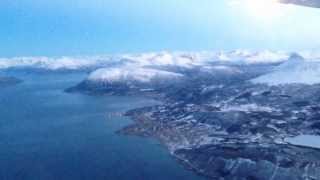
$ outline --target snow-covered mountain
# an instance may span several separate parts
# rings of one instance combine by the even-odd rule
[[[248,70],[245,68],[239,71],[239,66],[245,66],[252,69],[252,73],[255,68],[259,76],[251,81],[255,83],[263,83],[271,85],[276,85],[296,83],[311,84],[315,84],[320,83],[320,63],[315,59],[319,58],[319,53],[307,51],[301,52],[301,56],[294,55],[289,58],[290,54],[282,51],[270,51],[266,50],[262,51],[236,50],[232,51],[206,52],[175,52],[171,53],[167,52],[154,53],[126,54],[110,56],[74,57],[48,58],[50,57],[34,57],[0,58],[0,69],[24,69],[24,68],[54,71],[59,70],[88,70],[92,71],[86,80],[96,82],[133,81],[143,83],[156,79],[171,79],[187,75],[189,78],[198,74],[196,73],[201,71],[203,75],[208,74],[213,75],[219,73],[219,75],[229,75],[241,73]],[[280,65],[271,72],[265,69],[265,75],[259,66],[264,64]]]
[[[320,62],[319,62],[315,60],[305,60],[304,58],[297,54],[293,54],[289,59],[289,60],[280,65],[272,72],[261,76],[257,78],[252,80],[252,82],[257,83],[265,83],[269,85],[275,85],[296,84],[307,84],[309,85],[316,84],[320,83]]]
[[[24,57],[4,58],[0,58],[0,69],[19,68],[32,68],[48,70],[59,70],[63,69],[68,70],[75,70],[87,68],[98,68],[123,65],[146,66],[175,66],[187,68],[191,68],[195,66],[201,66],[212,63],[217,62],[241,64],[273,63],[282,62],[288,58],[288,53],[276,51],[260,51],[238,50],[232,51],[206,52],[166,52],[152,53],[130,54],[126,54],[110,56],[64,57],[57,58],[43,57]]]
[[[138,67],[131,67],[125,66],[127,67],[107,68],[102,68],[97,70],[93,72],[89,75],[88,80],[93,81],[102,81],[111,83],[116,82],[131,81],[143,83],[147,83],[153,80],[170,80],[178,78],[180,78],[184,75],[177,73],[176,73],[160,70],[148,68]]]
[[[238,50],[233,50],[235,51],[220,51],[222,52],[216,54],[216,59],[220,61],[231,62],[229,63],[248,64],[271,63],[277,63],[285,61],[289,57],[288,53],[281,51],[271,51],[267,50],[261,51]]]

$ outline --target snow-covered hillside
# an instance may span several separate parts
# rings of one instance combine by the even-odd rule
[[[170,80],[180,78],[183,76],[182,74],[153,69],[149,68],[135,67],[118,67],[116,68],[102,68],[95,71],[90,74],[88,78],[89,81],[100,81],[112,83],[113,82],[118,82],[133,81],[143,83],[147,83],[153,80]]]
[[[221,51],[220,53],[216,53],[216,59],[219,61],[241,64],[249,64],[270,63],[277,63],[282,62],[288,59],[289,56],[288,53],[281,51],[271,51],[267,50],[261,51],[239,50],[235,50],[233,51]]]
[[[275,85],[296,84],[307,84],[309,85],[316,84],[320,83],[320,62],[319,62],[315,60],[305,60],[304,58],[297,54],[293,54],[289,59],[289,60],[285,62],[278,67],[272,72],[252,80],[252,82],[257,83],[265,83],[269,85]]]

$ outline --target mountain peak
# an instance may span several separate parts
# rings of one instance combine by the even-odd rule
[[[271,85],[297,84],[307,84],[311,85],[320,83],[320,63],[308,60],[305,60],[303,57],[296,53],[293,53],[288,60],[277,67],[275,68],[273,72],[266,74],[252,80],[252,82],[257,83],[265,83]]]
[[[289,56],[289,61],[294,60],[303,61],[304,59],[300,54],[296,53],[291,53],[290,58]]]

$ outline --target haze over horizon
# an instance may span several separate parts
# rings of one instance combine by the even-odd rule
[[[98,0],[87,1],[79,0],[66,1],[60,0],[52,1],[26,0],[16,1],[2,0],[0,4],[0,18],[1,22],[0,37],[1,41],[0,48],[0,57],[25,56],[36,56],[89,55],[146,52],[155,51],[189,51],[212,50],[250,49],[259,50],[265,49],[294,51],[305,50],[317,50],[320,44],[320,25],[317,20],[320,15],[319,9],[298,6],[266,3],[266,0],[260,0],[260,5],[251,0],[220,1],[216,2],[208,0],[201,1],[191,0],[187,3],[181,0],[175,1],[166,0],[156,1],[138,0],[134,2],[126,0],[120,2],[113,0],[108,1]]]

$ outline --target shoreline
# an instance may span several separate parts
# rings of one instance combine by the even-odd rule
[[[188,158],[189,149],[191,153],[195,149],[200,148],[198,149],[206,148],[204,144],[197,147],[190,145],[190,147],[185,147],[175,146],[177,142],[177,138],[182,133],[173,127],[164,126],[155,119],[148,117],[148,113],[152,112],[152,107],[144,107],[141,108],[130,110],[124,116],[128,116],[134,123],[115,132],[122,135],[132,136],[136,136],[144,138],[150,138],[154,139],[160,143],[163,147],[167,149],[170,155],[182,166],[187,170],[192,172],[207,179],[215,179],[219,177],[214,174],[214,175],[206,169],[201,169],[197,163],[200,162],[196,159],[192,159],[193,155],[191,155],[191,162],[189,156]],[[267,158],[274,153],[279,157],[284,156],[290,158],[296,158],[294,152],[295,151],[300,151],[301,153],[314,152],[319,153],[316,149],[305,147],[301,147],[289,144],[285,144],[267,143],[268,144],[250,143],[246,144],[240,143],[241,144],[236,143],[226,144],[220,143],[218,144],[208,144],[208,147],[215,147],[216,149],[230,147],[239,148],[239,156],[241,155],[241,151],[244,151],[245,157],[249,158],[251,149],[254,151],[261,152]],[[259,161],[259,157],[255,163],[266,163],[269,161],[274,163],[278,162],[272,159],[268,160]],[[248,160],[243,161],[241,158],[236,161],[240,165]],[[310,162],[311,159],[307,158],[300,162]],[[275,164],[276,169],[280,168],[281,169],[286,168]],[[283,148],[288,150],[277,152],[275,152]],[[206,164],[210,167],[210,163],[204,162]],[[224,156],[224,151],[221,155],[223,158]],[[252,161],[257,158],[257,157],[253,157]],[[249,148],[249,152],[245,150]],[[293,151],[292,153],[285,151]],[[219,158],[218,156],[213,158]],[[302,158],[303,156],[298,155]],[[255,150],[255,148],[259,148]],[[225,152],[227,154],[229,152]],[[207,157],[210,159],[211,157]]]
[[[146,121],[150,121],[146,116],[140,115],[142,116],[129,115],[125,113],[124,112],[124,116],[126,116],[132,120],[133,124],[127,126],[115,132],[118,134],[128,136],[135,136],[143,138],[151,138],[159,142],[160,145],[168,151],[170,156],[176,160],[180,165],[186,169],[186,170],[191,171],[197,175],[203,177],[207,179],[211,178],[207,176],[189,162],[185,159],[176,155],[170,148],[163,139],[162,139],[158,136],[147,129],[144,129],[147,131],[141,131],[144,126]],[[128,111],[134,111],[135,109],[131,110]],[[146,120],[142,120],[143,117]],[[156,127],[156,125],[153,126]],[[148,107],[143,107],[146,108]],[[139,108],[142,109],[144,108]]]

